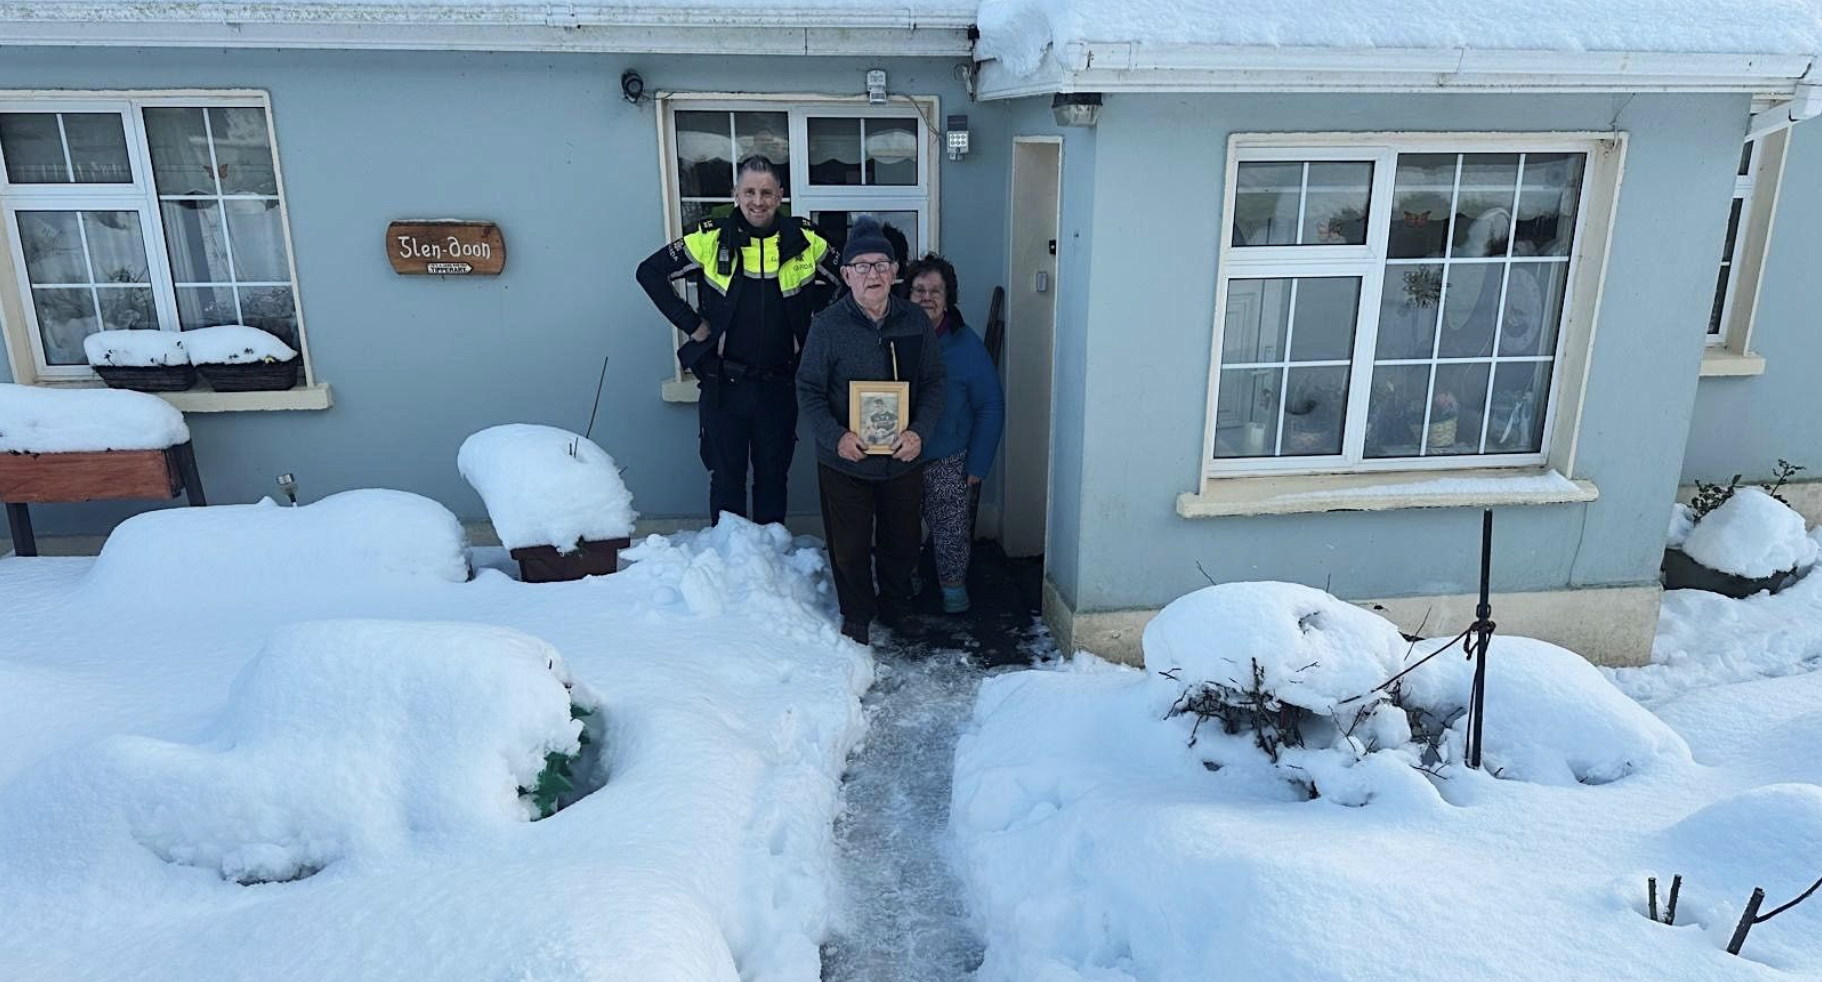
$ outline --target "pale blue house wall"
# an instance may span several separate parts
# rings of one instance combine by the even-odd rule
[[[1683,468],[1683,480],[1725,481],[1736,472],[1751,480],[1768,477],[1779,457],[1808,467],[1806,478],[1822,477],[1822,353],[1822,277],[1817,276],[1818,232],[1822,227],[1822,124],[1799,124],[1790,131],[1785,172],[1764,266],[1751,348],[1766,359],[1763,376],[1703,379],[1700,383]]]
[[[275,474],[292,472],[309,499],[354,487],[392,487],[431,495],[465,518],[485,517],[481,503],[457,474],[454,456],[463,437],[485,426],[517,420],[584,429],[604,356],[610,360],[594,436],[622,465],[640,511],[649,516],[703,516],[708,482],[696,452],[696,406],[661,402],[658,385],[673,369],[672,334],[633,281],[634,265],[665,240],[654,105],[629,106],[619,92],[621,71],[639,69],[650,91],[858,93],[867,67],[886,67],[892,92],[940,96],[943,111],[969,114],[975,151],[959,164],[941,160],[941,242],[969,285],[967,315],[981,320],[994,279],[1005,269],[1006,109],[969,103],[951,60],[766,58],[529,54],[7,48],[0,55],[0,88],[250,88],[270,91],[297,260],[300,293],[316,375],[334,387],[331,410],[189,415],[210,500],[247,501],[272,492]],[[387,221],[415,217],[465,217],[496,221],[507,239],[508,267],[498,278],[401,277],[392,272],[380,247]],[[38,508],[40,532],[99,532],[151,503]],[[793,472],[792,511],[816,511],[812,455],[804,445]]]
[[[1108,96],[1094,138],[1086,329],[1081,393],[1059,396],[1059,424],[1082,404],[1079,500],[1053,510],[1051,577],[1078,612],[1156,607],[1205,583],[1197,562],[1216,580],[1282,579],[1329,587],[1344,598],[1466,592],[1475,580],[1479,512],[1463,509],[1187,520],[1175,514],[1174,497],[1195,487],[1204,428],[1226,140],[1230,132],[1363,131],[1626,131],[1630,138],[1582,424],[1577,473],[1596,482],[1602,495],[1597,503],[1501,509],[1497,521],[1495,588],[1520,591],[1654,581],[1695,394],[1708,296],[1720,237],[1690,230],[1722,227],[1748,106],[1744,96],[1502,96],[1465,94],[1426,96],[1274,95]]]

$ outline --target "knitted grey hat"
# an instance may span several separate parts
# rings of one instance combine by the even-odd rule
[[[841,255],[841,264],[846,265],[851,263],[859,256],[870,254],[880,254],[890,259],[895,259],[894,249],[884,235],[879,220],[871,215],[861,215],[854,220]]]

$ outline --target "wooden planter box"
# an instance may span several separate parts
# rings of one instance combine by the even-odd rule
[[[521,582],[538,583],[578,580],[588,576],[612,574],[618,567],[618,552],[630,545],[630,537],[606,540],[581,540],[576,551],[566,554],[560,553],[552,546],[521,547],[510,551],[510,556],[520,564]]]
[[[128,499],[170,499],[187,490],[190,505],[206,504],[190,443],[160,450],[47,453],[0,453],[0,501],[6,505],[15,553],[21,557],[38,555],[27,506],[33,504]]]
[[[1764,578],[1749,578],[1714,570],[1703,565],[1679,549],[1666,548],[1661,568],[1665,589],[1694,589],[1712,592],[1738,599],[1743,599],[1765,591],[1778,592],[1801,580],[1808,570],[1793,570],[1783,571]]]

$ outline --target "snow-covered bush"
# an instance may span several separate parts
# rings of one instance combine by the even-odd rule
[[[136,330],[104,330],[89,335],[83,339],[84,351],[89,365],[123,367],[179,366],[190,363],[190,357],[183,343],[183,335],[178,332],[140,329]]]
[[[297,357],[297,351],[271,333],[255,327],[240,325],[225,325],[190,330],[183,333],[183,343],[192,362],[201,365],[273,363],[289,361]]]
[[[467,834],[536,818],[540,811],[531,794],[552,753],[566,759],[581,753],[584,723],[572,717],[572,706],[590,711],[590,727],[600,734],[599,698],[571,679],[556,649],[537,638],[506,628],[474,624],[354,620],[298,623],[276,630],[231,686],[226,705],[195,742],[174,742],[142,736],[112,736],[66,759],[46,762],[18,788],[42,798],[41,822],[65,822],[79,834],[60,836],[68,848],[129,851],[136,845],[169,864],[199,867],[240,883],[298,880],[342,860],[379,861],[418,840]],[[52,829],[8,827],[11,845],[60,838]],[[583,777],[588,787],[601,783],[598,758],[590,756]]]
[[[1818,550],[1816,544],[1806,533],[1803,517],[1759,487],[1744,487],[1693,524],[1680,547],[1692,559],[1713,570],[1749,579],[1760,579],[1814,565]]]
[[[559,428],[526,424],[507,424],[480,431],[465,440],[458,453],[458,470],[481,496],[503,545],[509,549],[547,545],[565,553],[575,551],[578,540],[600,541],[629,537],[637,517],[630,494],[612,457],[587,438]]]
[[[419,579],[427,581],[464,582],[469,574],[464,531],[455,516],[434,500],[406,492],[381,489],[358,489],[337,494],[308,505],[285,508],[268,499],[256,504],[167,509],[144,513],[126,520],[110,535],[88,576],[86,587],[105,600],[149,599],[161,604],[173,596],[200,603],[260,595],[298,599],[313,594],[319,585]]]
[[[60,389],[0,382],[0,453],[40,453],[163,449],[189,441],[190,435],[181,413],[157,396],[124,390]]]
[[[668,536],[651,535],[621,554],[634,563],[625,575],[651,585],[650,603],[658,607],[680,606],[699,618],[712,618],[740,608],[787,633],[820,638],[835,631],[825,611],[832,597],[825,555],[815,540],[794,538],[782,524],[760,525],[728,513],[714,527]]]
[[[1260,753],[1287,779],[1315,794],[1346,804],[1361,804],[1395,787],[1418,768],[1441,774],[1462,760],[1473,665],[1460,654],[1441,653],[1389,685],[1385,684],[1448,642],[1407,642],[1390,621],[1317,590],[1283,583],[1233,583],[1204,588],[1168,605],[1148,626],[1142,639],[1154,710],[1167,719],[1184,719],[1189,741],[1210,768],[1256,764]],[[1688,759],[1689,749],[1675,733],[1621,693],[1593,666],[1572,652],[1532,639],[1495,636],[1489,657],[1483,765],[1498,777],[1552,784],[1603,783],[1624,777],[1660,757]]]

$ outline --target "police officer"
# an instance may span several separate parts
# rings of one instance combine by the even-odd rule
[[[806,340],[811,316],[825,304],[835,280],[830,246],[806,220],[778,214],[784,192],[774,165],[761,155],[739,161],[733,213],[701,222],[686,235],[649,256],[638,266],[637,280],[662,314],[690,338],[677,350],[680,363],[699,378],[700,457],[710,473],[710,519],[729,511],[763,524],[782,521],[786,515],[788,473],[796,441],[797,403],[793,385],[797,360]],[[701,310],[694,309],[674,292],[671,282],[687,277],[697,284]],[[750,512],[747,483],[750,463],[752,483]]]

